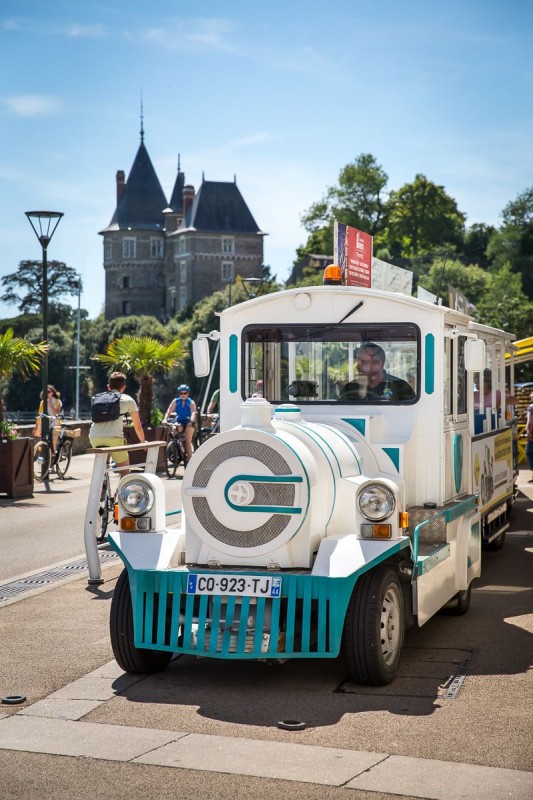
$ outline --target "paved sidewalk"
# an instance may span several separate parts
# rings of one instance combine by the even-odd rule
[[[116,663],[112,661],[10,717],[0,720],[0,749],[107,760],[202,771],[333,786],[384,793],[388,792],[431,800],[527,800],[533,797],[533,772],[413,758],[382,753],[191,733],[187,732],[85,722],[85,716],[123,690],[141,680],[143,676],[124,675]]]

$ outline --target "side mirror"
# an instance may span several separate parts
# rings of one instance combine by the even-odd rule
[[[210,371],[210,361],[209,344],[207,338],[197,338],[192,342],[193,353],[194,371],[196,377],[205,377],[209,375]]]
[[[485,342],[480,339],[467,339],[465,343],[464,354],[465,369],[469,372],[482,372],[485,368]]]

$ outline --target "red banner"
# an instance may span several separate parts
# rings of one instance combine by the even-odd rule
[[[343,281],[346,285],[371,287],[372,277],[372,256],[373,236],[341,223],[335,222],[334,243],[335,251],[334,258],[341,268],[343,273]]]

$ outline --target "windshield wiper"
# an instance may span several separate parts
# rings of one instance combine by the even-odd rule
[[[362,306],[363,306],[364,301],[362,300],[355,305],[353,309],[352,309],[340,320],[338,324],[340,324],[346,320],[349,316],[357,311]]]

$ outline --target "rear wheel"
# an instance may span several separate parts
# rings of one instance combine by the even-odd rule
[[[343,638],[343,645],[350,676],[357,683],[376,685],[384,685],[390,683],[397,674],[403,643],[405,624],[405,617],[402,591],[398,577],[390,567],[381,566],[358,579],[351,597],[346,616]]]
[[[50,467],[50,451],[48,443],[42,440],[37,442],[34,448],[34,479],[40,482],[45,480],[49,473]]]
[[[66,438],[60,446],[57,462],[55,466],[57,474],[62,478],[64,478],[70,464],[72,453],[72,442]]]
[[[448,613],[455,616],[460,616],[466,614],[469,610],[471,598],[472,584],[470,584],[467,590],[459,591],[445,608]]]
[[[120,575],[113,595],[110,613],[110,634],[112,647],[115,658],[120,667],[126,672],[133,673],[149,674],[161,671],[167,666],[172,657],[172,653],[165,651],[156,651],[138,648],[134,645],[133,613],[128,574],[125,569]]]

